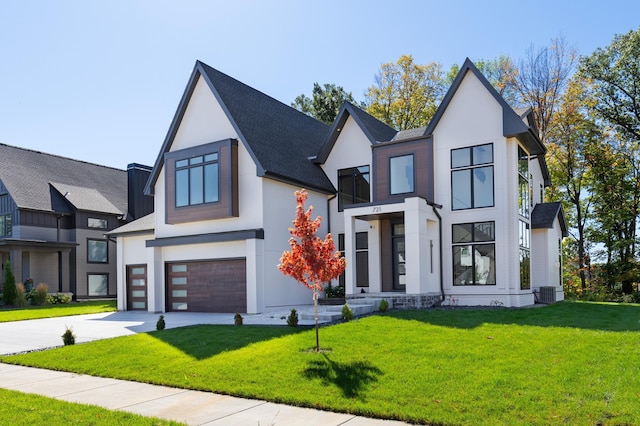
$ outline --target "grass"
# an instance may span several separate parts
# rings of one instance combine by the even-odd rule
[[[66,304],[61,304],[37,306],[31,306],[20,308],[0,308],[0,322],[5,322],[26,320],[66,316],[107,312],[112,312],[117,310],[115,300],[94,300],[96,301],[74,302]]]
[[[36,395],[28,394],[10,390],[0,389],[0,419],[9,420],[11,425],[67,425],[72,424],[95,425],[179,425],[180,423],[123,412],[109,410],[90,405],[72,403]]]
[[[47,351],[0,358],[5,362],[217,392],[296,405],[427,424],[640,424],[640,364],[636,355],[640,344],[640,305],[561,303],[537,309],[399,311],[323,328],[320,332],[321,354],[310,351],[315,342],[313,330],[268,327],[196,326],[111,339]]]

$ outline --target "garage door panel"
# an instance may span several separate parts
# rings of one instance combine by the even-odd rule
[[[167,265],[168,301],[167,310],[186,310],[194,312],[246,312],[246,259],[232,259],[201,262],[175,263]]]

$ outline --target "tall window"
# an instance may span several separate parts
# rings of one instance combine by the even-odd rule
[[[495,222],[478,222],[474,223],[456,224],[452,225],[453,257],[453,285],[495,285]]]
[[[1,215],[0,216],[0,237],[10,237],[12,234],[12,218],[11,214],[3,214]]]
[[[370,202],[370,174],[369,165],[338,170],[338,210],[343,211],[345,205],[364,203]]]
[[[219,172],[218,153],[216,152],[185,159],[175,161],[175,176],[176,186],[175,197],[176,207],[181,207],[206,203],[210,203],[219,201]]]
[[[493,144],[485,144],[476,146],[451,150],[452,210],[457,210],[486,207],[494,206],[493,146]]]
[[[520,147],[518,147],[518,175],[519,213],[523,217],[528,218],[531,203],[530,196],[531,192],[530,187],[530,178],[528,165],[529,161],[528,154]]]
[[[108,263],[108,245],[106,240],[99,240],[87,239],[87,262],[92,263]]]
[[[355,248],[356,252],[355,256],[356,276],[356,287],[365,287],[369,285],[368,264],[368,232],[356,232]],[[345,243],[345,238],[344,234],[338,234],[338,249],[341,253],[344,257]],[[345,273],[343,272],[339,277],[339,285],[343,287],[345,286]]]
[[[390,181],[390,194],[392,195],[408,193],[414,192],[414,158],[413,154],[396,157],[392,157],[389,159]]]
[[[530,224],[521,220],[519,222],[519,247],[520,269],[520,288],[523,290],[530,289],[531,283],[530,251]]]

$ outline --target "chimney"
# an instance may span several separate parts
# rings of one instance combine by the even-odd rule
[[[154,206],[153,197],[144,195],[144,189],[152,170],[151,167],[134,163],[127,165],[128,193],[128,219],[133,220],[137,219],[153,212]]]

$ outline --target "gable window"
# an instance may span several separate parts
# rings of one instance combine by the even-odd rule
[[[413,154],[395,157],[391,157],[389,160],[390,186],[390,194],[392,195],[410,193],[414,192],[414,158]]]
[[[108,225],[108,221],[106,219],[88,218],[88,226],[89,228],[102,229],[107,229]]]
[[[494,206],[493,144],[486,144],[476,146],[451,150],[451,154],[452,210],[457,210],[488,207]]]
[[[176,207],[181,207],[206,203],[219,202],[219,174],[218,153],[214,152],[186,159],[175,160],[175,203]]]
[[[453,285],[495,285],[495,222],[490,222],[483,222],[459,224],[452,225],[453,258]]]
[[[87,239],[87,263],[108,263],[108,245],[106,240],[101,240]]]
[[[12,234],[12,218],[11,214],[1,214],[0,217],[0,237],[10,237]]]
[[[370,170],[368,165],[338,170],[338,211],[343,211],[345,205],[364,203],[370,202]]]

